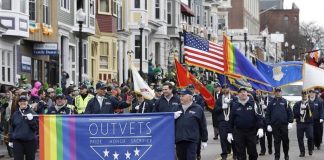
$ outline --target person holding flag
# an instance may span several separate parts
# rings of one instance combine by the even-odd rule
[[[136,102],[132,104],[132,111],[130,112],[135,113],[147,113],[152,112],[153,109],[149,102],[146,100],[145,99],[142,95],[142,94],[137,93],[136,96]]]
[[[232,145],[227,141],[227,137],[229,124],[228,123],[230,119],[229,118],[230,112],[232,108],[234,102],[237,101],[237,97],[236,97],[230,93],[229,85],[225,84],[222,87],[222,95],[219,95],[219,97],[216,102],[216,106],[214,107],[214,111],[217,118],[219,130],[220,139],[222,151],[221,155],[222,159],[222,160],[226,160],[227,159],[227,155],[230,154],[231,150],[231,145],[232,147],[233,151],[233,159],[236,159],[236,150],[234,144],[235,146],[234,142]]]
[[[313,115],[319,113],[315,113],[316,111],[313,105],[312,108],[309,104],[308,96],[307,92],[303,91],[302,94],[302,100],[296,103],[295,104],[293,108],[294,118],[296,119],[297,125],[296,125],[297,130],[298,146],[299,144],[300,153],[299,157],[305,157],[304,137],[304,134],[306,134],[309,155],[312,155],[313,151]]]

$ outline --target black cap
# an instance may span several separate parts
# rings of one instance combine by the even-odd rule
[[[309,93],[315,93],[317,92],[313,89],[309,90]]]
[[[248,90],[244,87],[240,87],[238,91],[240,93],[242,91],[246,91]]]
[[[19,101],[27,101],[27,96],[26,95],[22,95],[19,97]]]
[[[193,95],[193,93],[188,89],[181,89],[179,92],[180,95],[187,95],[185,94]]]
[[[281,88],[280,87],[276,87],[275,90],[275,92],[281,92]]]
[[[81,89],[87,89],[88,88],[86,84],[82,84],[78,87]]]
[[[218,83],[216,83],[215,82],[214,87],[220,87],[222,86]]]
[[[100,81],[96,84],[96,89],[102,89],[107,88],[106,84]]]
[[[55,98],[58,99],[64,99],[65,97],[65,95],[61,93],[59,94],[57,94]]]
[[[195,88],[193,84],[189,84],[187,87],[187,89],[195,89]]]
[[[156,87],[155,88],[155,92],[161,92],[162,90],[163,89],[159,86],[158,86]]]
[[[230,87],[226,84],[223,84],[222,88],[228,88]]]

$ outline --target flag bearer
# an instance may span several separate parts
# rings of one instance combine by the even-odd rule
[[[307,92],[302,92],[302,101],[297,102],[294,106],[293,108],[294,118],[296,119],[297,125],[297,133],[298,143],[300,151],[300,153],[299,157],[305,157],[304,137],[304,134],[306,134],[308,148],[308,152],[311,156],[313,152],[313,115],[318,114],[314,107],[315,106],[310,106],[309,103]]]
[[[246,160],[246,151],[249,156],[249,160],[257,160],[258,156],[256,147],[257,141],[257,137],[260,138],[264,136],[263,128],[263,124],[262,117],[260,113],[256,107],[255,103],[252,97],[249,97],[246,88],[243,87],[238,90],[238,101],[234,102],[230,113],[229,126],[229,132],[227,138],[228,142],[232,143],[233,139],[235,140],[235,145],[237,153],[237,160]],[[233,137],[234,134],[234,139]]]
[[[227,140],[228,129],[229,125],[228,123],[230,119],[229,118],[230,112],[232,109],[233,104],[237,99],[235,96],[230,93],[230,90],[227,84],[222,85],[222,95],[219,95],[216,104],[214,111],[217,118],[221,145],[222,151],[221,155],[222,159],[222,160],[226,160],[227,159],[227,155],[230,154],[231,150],[231,146],[232,146],[233,150],[233,159],[236,159],[236,154],[234,144],[230,144]]]

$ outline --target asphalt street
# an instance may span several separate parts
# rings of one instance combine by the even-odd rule
[[[208,126],[208,130],[209,136],[208,145],[207,149],[203,150],[202,151],[202,160],[219,160],[221,151],[220,145],[220,141],[218,140],[213,140],[214,135],[213,133],[212,118],[210,113],[209,112],[205,112]],[[323,146],[321,151],[316,149],[315,150],[312,156],[309,156],[307,152],[306,157],[302,158],[298,157],[299,155],[299,150],[297,140],[296,130],[296,126],[294,125],[293,129],[289,131],[290,147],[289,153],[290,159],[291,160],[323,160],[324,158],[324,151],[323,153],[324,148]],[[9,158],[5,146],[2,144],[0,144],[0,155],[3,154],[6,156],[4,158],[0,158],[2,160],[13,160],[13,158]],[[264,156],[259,156],[259,158],[257,159],[264,160],[273,160],[274,158],[274,154],[271,155],[267,154]],[[260,149],[260,147],[258,143],[258,152]],[[305,137],[305,145],[307,144],[306,139]],[[306,152],[307,150],[307,146],[305,146],[306,148]],[[283,156],[280,158],[283,159]]]

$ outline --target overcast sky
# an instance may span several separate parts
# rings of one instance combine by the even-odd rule
[[[291,9],[293,1],[299,8],[300,10],[300,23],[305,22],[312,22],[312,21],[321,26],[324,28],[324,16],[323,18],[324,12],[324,0],[285,0],[285,1],[284,5],[285,9]]]

